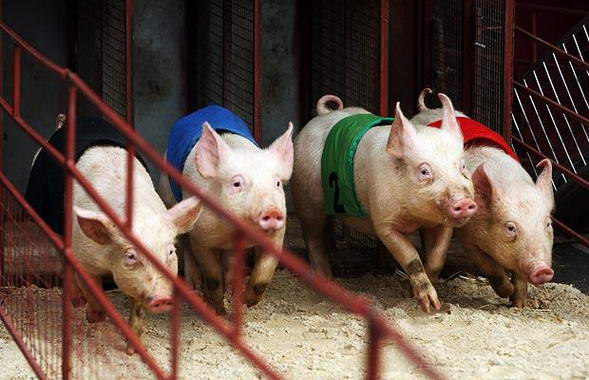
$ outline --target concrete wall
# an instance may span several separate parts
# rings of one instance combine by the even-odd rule
[[[67,65],[69,54],[67,39],[67,20],[68,10],[65,0],[19,0],[17,1],[2,1],[3,20],[26,40],[45,55],[60,65]],[[51,72],[23,54],[22,115],[29,123],[46,137],[54,130],[56,114],[66,112],[67,87]],[[5,123],[5,170],[8,176],[20,189],[24,189],[33,157],[38,145],[15,125],[7,115],[3,115]],[[4,57],[4,93],[12,104],[12,56]],[[6,44],[5,52],[12,52]],[[5,44],[11,40],[4,37]]]
[[[185,0],[169,0],[165,1],[149,0],[135,0],[134,37],[134,78],[135,126],[151,144],[163,153],[165,149],[169,131],[176,120],[187,113],[187,58]],[[159,178],[159,171],[150,163],[154,179]]]

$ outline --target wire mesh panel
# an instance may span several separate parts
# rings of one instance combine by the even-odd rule
[[[325,94],[333,94],[339,96],[346,106],[359,106],[378,114],[381,89],[380,81],[381,0],[361,1],[341,0],[331,1],[321,0],[312,2],[308,16],[311,30],[308,43],[311,47],[310,61],[311,87],[311,109],[315,108],[316,101]]]
[[[589,162],[589,126],[576,118],[571,114],[578,114],[586,117],[589,113],[589,70],[552,51],[544,56],[534,67],[519,80],[521,84],[546,98],[544,99],[534,96],[523,88],[515,88],[513,117],[514,125],[514,135],[576,174],[580,174]],[[589,17],[586,18],[557,44],[560,49],[585,62],[589,52]],[[570,180],[562,173],[554,179],[557,190]],[[564,111],[548,104],[550,100],[572,112]],[[531,172],[536,170],[530,166]]]
[[[77,25],[76,38],[75,70],[104,100],[110,106],[125,118],[128,112],[128,103],[127,99],[128,83],[131,79],[127,72],[127,45],[126,0],[85,0],[76,2],[76,21]],[[85,103],[81,103],[81,110],[85,113],[95,112]]]
[[[2,254],[2,272],[0,278],[0,314],[18,333],[32,357],[39,365],[43,372],[55,378],[61,377],[61,328],[62,324],[61,289],[61,265],[60,256],[48,239],[31,219],[5,187],[0,187],[1,197],[0,247]]]
[[[506,42],[504,37],[506,29],[506,9],[508,1],[504,0],[434,0],[432,8],[432,47],[426,45],[426,49],[432,49],[433,86],[435,90],[447,94],[452,100],[456,108],[465,112],[482,123],[498,132],[503,132],[505,97],[504,99]]]
[[[504,84],[505,25],[505,0],[477,0],[475,5],[476,39],[474,43],[475,47],[474,64],[474,78],[472,92],[472,117],[498,132],[503,132]]]
[[[252,128],[256,123],[255,106],[260,100],[255,98],[255,65],[254,44],[255,40],[254,19],[254,1],[210,0],[188,3],[188,24],[191,29],[189,37],[189,53],[190,61],[189,78],[190,106],[192,111],[210,104],[219,104],[235,112]]]
[[[447,94],[452,100],[456,108],[463,109],[462,103],[463,73],[463,26],[462,22],[463,18],[463,0],[434,0],[432,8],[432,46],[426,46],[426,49],[432,49],[432,54],[433,88],[437,91]]]

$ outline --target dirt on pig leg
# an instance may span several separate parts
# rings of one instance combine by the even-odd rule
[[[528,303],[527,290],[528,285],[526,277],[513,272],[512,281],[514,288],[514,292],[510,299],[512,306],[518,308],[522,308],[526,307]]]
[[[411,284],[414,296],[420,304],[423,311],[429,313],[432,306],[436,310],[441,309],[441,304],[438,298],[437,293],[430,281],[425,271],[424,267],[417,251],[410,240],[402,233],[388,226],[375,225],[377,234],[381,240],[406,272]]]
[[[131,299],[131,303],[129,320],[129,324],[132,329],[140,340],[144,330],[144,324],[145,310],[141,301]],[[128,341],[126,349],[126,353],[129,355],[133,355],[136,351],[133,345]]]
[[[246,292],[246,303],[248,307],[253,306],[259,303],[274,275],[279,259],[273,255],[256,248],[256,257],[254,267],[247,285]],[[285,229],[276,232],[276,234],[273,238],[274,243],[279,247],[282,248],[284,239]]]
[[[89,323],[95,323],[104,321],[106,318],[106,314],[102,307],[91,292],[87,285],[76,274],[75,280],[77,287],[87,302],[86,309],[86,318]],[[102,288],[102,281],[101,277],[97,276],[91,276],[100,289]]]
[[[198,247],[193,250],[202,274],[202,287],[204,298],[215,310],[220,315],[226,315],[226,310],[224,303],[224,292],[225,290],[223,278],[223,264],[220,250],[214,248],[204,247],[191,240],[192,247]]]
[[[421,240],[424,247],[425,257],[425,270],[432,284],[434,284],[438,281],[439,275],[445,263],[450,242],[453,230],[451,227],[441,225],[430,229],[422,229],[420,232]]]
[[[505,270],[494,260],[477,247],[464,241],[462,243],[466,254],[470,259],[489,280],[491,286],[499,297],[507,298],[512,296],[514,292],[514,286],[510,280]]]
[[[186,282],[193,287],[194,290],[198,292],[202,292],[202,275],[197,262],[194,256],[188,237],[184,236],[180,240],[182,246],[184,263],[184,274]]]

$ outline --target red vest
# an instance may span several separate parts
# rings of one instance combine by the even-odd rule
[[[474,120],[467,117],[456,117],[457,120],[461,128],[464,138],[464,142],[465,146],[470,143],[478,142],[484,145],[495,145],[501,148],[506,153],[519,162],[519,158],[510,146],[502,136],[484,125]],[[442,121],[440,120],[429,124],[427,126],[439,128],[441,127]]]

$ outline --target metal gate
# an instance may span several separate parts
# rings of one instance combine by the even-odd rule
[[[129,360],[118,360],[122,338],[128,340],[153,375],[160,379],[177,378],[180,355],[180,325],[182,303],[195,312],[265,375],[271,378],[281,378],[280,374],[250,348],[243,336],[244,309],[243,305],[245,253],[243,247],[245,240],[252,241],[269,253],[280,257],[282,264],[313,289],[349,311],[366,319],[368,327],[367,377],[377,379],[383,340],[391,340],[425,374],[433,378],[442,378],[403,337],[381,312],[367,299],[353,295],[336,284],[313,273],[309,266],[288,250],[280,250],[265,236],[252,229],[239,218],[228,212],[212,197],[186,179],[176,170],[118,114],[102,100],[98,94],[75,73],[54,63],[33,48],[4,23],[0,22],[2,33],[11,40],[14,91],[11,100],[0,93],[0,105],[3,112],[14,120],[23,131],[46,150],[66,170],[65,195],[65,235],[57,235],[30,206],[0,169],[1,249],[3,266],[0,278],[0,317],[39,378],[86,378],[113,375],[111,365],[127,375],[134,376],[134,369]],[[221,318],[181,279],[175,277],[151,252],[132,231],[132,211],[129,206],[124,217],[120,217],[75,166],[74,155],[78,98],[84,99],[128,138],[130,147],[140,151],[186,190],[199,197],[206,206],[235,227],[234,247],[235,265],[232,287],[234,291],[231,320]],[[158,363],[116,309],[111,301],[85,271],[72,252],[72,204],[74,179],[81,185],[125,236],[174,286],[174,301],[170,319],[169,362]],[[45,67],[55,74],[55,79],[68,84],[67,147],[65,155],[52,147],[21,115],[22,54],[29,55],[33,63]],[[116,328],[116,333],[110,337],[112,343],[100,350],[105,338],[95,326],[89,326],[72,306],[75,297],[72,279],[74,274],[80,277],[104,309]],[[43,278],[37,266],[40,261],[41,267],[62,264],[59,275]],[[131,163],[127,178],[127,204],[132,204],[133,168]],[[41,284],[52,291],[41,294],[35,284]],[[2,46],[1,54],[6,54],[8,46]]]

